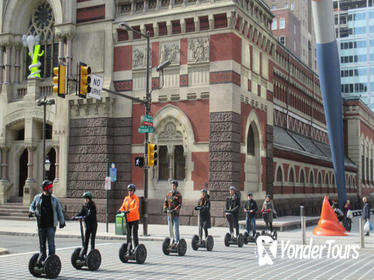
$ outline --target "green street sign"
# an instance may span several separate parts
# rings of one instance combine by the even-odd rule
[[[154,127],[148,126],[142,126],[138,128],[138,133],[153,133],[154,131]]]
[[[153,117],[149,115],[145,115],[144,117],[144,121],[147,122],[153,122]]]

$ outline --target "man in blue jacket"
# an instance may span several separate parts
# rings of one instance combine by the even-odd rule
[[[368,202],[366,197],[363,197],[362,200],[364,205],[362,211],[362,216],[365,223],[368,222],[370,222],[370,206]],[[369,236],[369,232],[368,232],[364,235]]]
[[[29,217],[36,216],[38,229],[40,252],[42,256],[41,260],[43,261],[47,258],[46,251],[46,242],[48,239],[48,246],[49,256],[55,254],[55,241],[54,243],[56,227],[58,223],[60,228],[65,227],[65,222],[63,213],[61,205],[58,199],[53,194],[53,185],[51,181],[45,180],[42,184],[42,188],[43,192],[35,196],[30,206],[29,211]]]

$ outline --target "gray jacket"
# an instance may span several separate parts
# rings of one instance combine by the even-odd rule
[[[51,196],[51,200],[53,211],[53,215],[54,227],[56,227],[59,221],[60,225],[66,224],[65,223],[64,216],[63,214],[61,205],[58,199],[58,198],[53,195]],[[29,208],[29,211],[35,214],[36,217],[40,217],[40,212],[42,200],[42,193],[36,195],[35,196]]]

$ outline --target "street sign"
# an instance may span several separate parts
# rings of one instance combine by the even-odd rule
[[[110,168],[110,174],[111,182],[115,182],[117,179],[117,169],[115,168]]]
[[[144,122],[148,122],[153,123],[153,117],[149,115],[145,115],[144,118]]]
[[[105,190],[111,190],[111,177],[106,177],[105,180]]]
[[[153,124],[154,123],[145,121],[143,122],[144,126],[149,126],[153,127]]]
[[[91,79],[91,84],[90,82],[91,92],[88,93],[88,97],[93,98],[100,100],[101,100],[101,93],[103,86],[103,82],[104,78],[100,76],[92,74],[90,75]]]
[[[148,126],[142,126],[138,128],[138,133],[153,133],[154,131],[154,127]]]

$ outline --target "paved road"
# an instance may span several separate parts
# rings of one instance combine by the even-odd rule
[[[198,251],[192,251],[189,240],[187,253],[185,257],[165,256],[161,251],[161,242],[152,241],[144,242],[148,251],[148,257],[144,265],[130,264],[122,264],[118,257],[118,251],[121,242],[112,240],[97,240],[97,248],[101,251],[103,262],[99,271],[93,272],[73,269],[70,263],[70,257],[73,250],[79,243],[79,239],[59,239],[55,240],[58,247],[57,252],[63,263],[62,270],[59,279],[128,279],[205,279],[290,279],[370,279],[374,279],[374,261],[372,249],[364,249],[359,251],[359,256],[358,260],[348,259],[344,260],[327,258],[325,251],[321,260],[306,260],[281,258],[281,239],[278,244],[278,254],[272,266],[258,266],[257,246],[249,245],[242,248],[232,247],[226,248],[221,240],[216,240],[214,251],[208,252],[204,250]],[[0,279],[33,279],[28,270],[27,265],[29,259],[37,247],[37,241],[36,237],[1,236],[0,247],[6,245],[12,254],[0,256]]]

